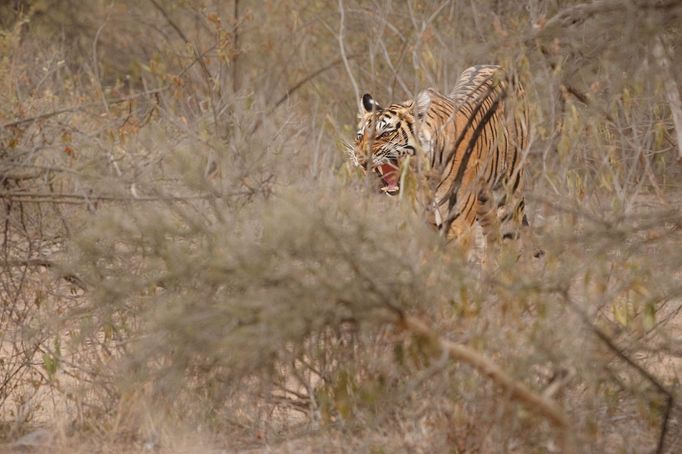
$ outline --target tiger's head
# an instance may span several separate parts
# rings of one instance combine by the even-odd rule
[[[421,127],[422,119],[428,110],[431,100],[428,89],[419,94],[415,100],[411,100],[401,104],[393,104],[384,109],[370,94],[364,94],[362,98],[362,108],[359,114],[359,122],[353,147],[350,153],[353,164],[362,168],[366,171],[374,171],[381,179],[385,185],[381,190],[389,194],[397,194],[400,189],[400,171],[402,162],[406,156],[415,155],[418,149],[423,149],[425,145],[425,138]]]

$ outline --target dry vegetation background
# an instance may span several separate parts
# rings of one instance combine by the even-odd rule
[[[262,450],[281,452],[681,452],[682,296],[682,170],[680,166],[682,126],[682,1],[650,0],[433,0],[89,0],[2,0],[0,12],[0,450],[208,452]],[[343,143],[353,140],[359,93],[370,91],[381,102],[405,100],[427,86],[448,91],[461,71],[473,63],[499,63],[524,79],[534,122],[528,157],[528,207],[533,239],[546,252],[542,260],[501,260],[492,273],[466,261],[423,223],[407,199],[385,197],[347,165]]]

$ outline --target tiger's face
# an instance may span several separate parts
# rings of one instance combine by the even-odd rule
[[[400,191],[400,166],[403,159],[407,156],[414,155],[419,146],[418,139],[415,133],[415,116],[419,115],[413,101],[402,104],[394,104],[384,109],[368,93],[362,96],[363,111],[359,115],[359,123],[351,156],[354,164],[366,170],[375,172],[381,179],[385,185],[381,190],[389,194],[394,194]]]

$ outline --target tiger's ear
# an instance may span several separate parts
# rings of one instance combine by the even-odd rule
[[[415,103],[414,107],[416,116],[419,118],[423,118],[426,114],[430,106],[431,101],[431,97],[428,89],[423,91],[419,93],[415,99]]]
[[[374,100],[370,94],[367,93],[363,95],[362,99],[362,103],[364,108],[366,112],[370,113],[376,110],[377,111],[382,110],[381,106]]]

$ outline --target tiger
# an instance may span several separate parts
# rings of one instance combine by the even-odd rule
[[[446,96],[431,88],[423,90],[412,100],[383,107],[368,93],[362,95],[358,127],[354,143],[350,148],[351,162],[366,172],[375,172],[383,184],[382,191],[390,195],[400,193],[401,177],[407,157],[427,177],[429,192],[426,219],[450,240],[455,239],[467,248],[470,244],[472,227],[478,222],[488,246],[498,245],[502,240],[517,240],[528,223],[523,192],[525,159],[529,133],[529,116],[523,87],[498,65],[476,65],[464,70],[452,91]]]

